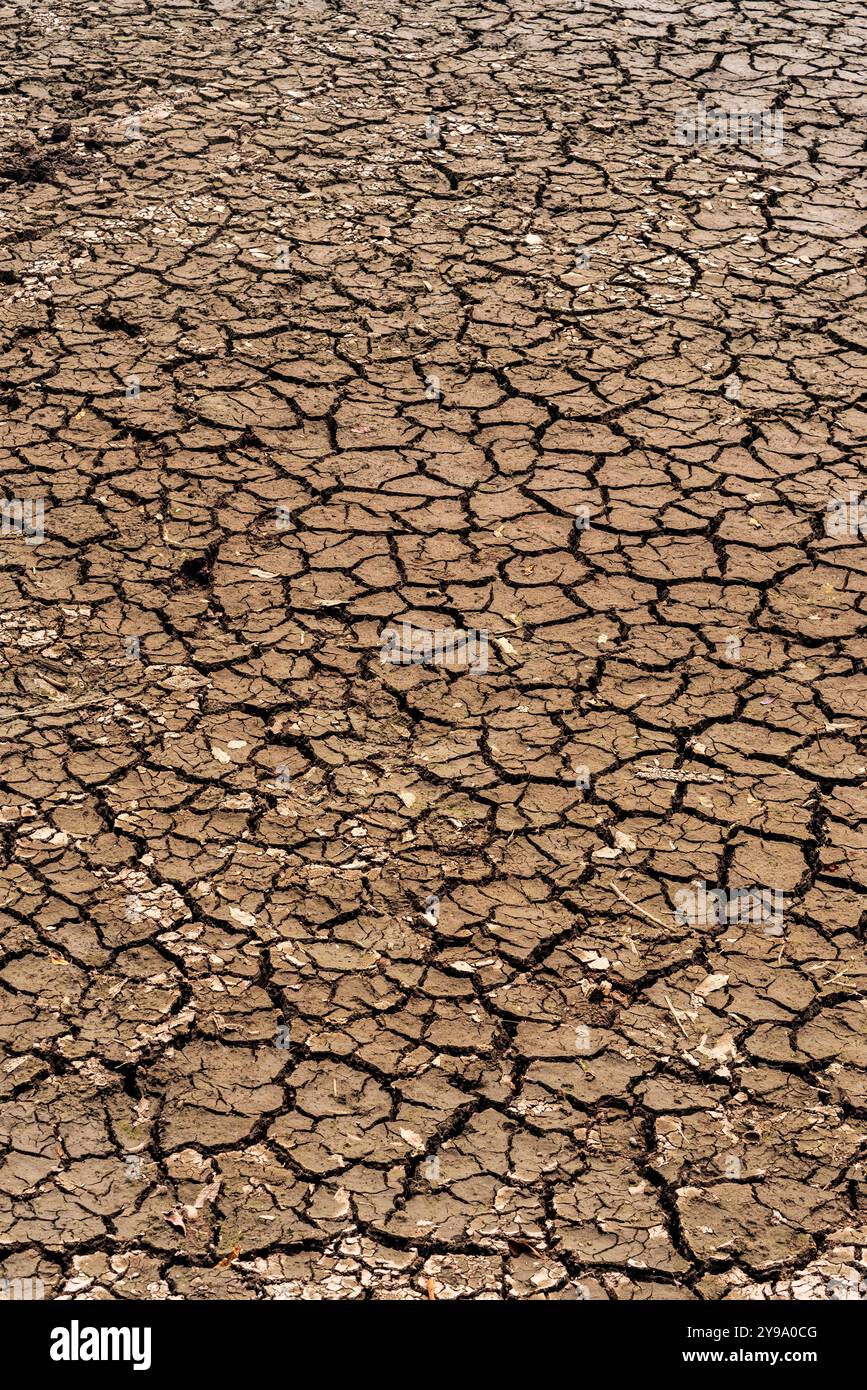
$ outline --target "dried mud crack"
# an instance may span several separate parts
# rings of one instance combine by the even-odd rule
[[[0,547],[0,1280],[42,1279],[47,1298],[190,1299],[820,1299],[865,1293],[865,591],[865,15],[862,0],[662,0],[213,3],[61,0],[0,8],[0,442],[3,489]],[[698,138],[696,121],[727,111],[723,138]]]

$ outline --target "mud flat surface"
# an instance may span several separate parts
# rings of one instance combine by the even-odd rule
[[[47,1298],[770,1299],[857,1297],[865,1276],[864,746],[864,282],[866,21],[862,0],[539,3],[76,3],[0,9],[0,443],[4,497],[44,511],[44,535],[22,533],[12,506],[0,543],[0,903],[0,1278],[42,1278]],[[783,141],[678,141],[678,114],[701,107],[781,113]],[[383,629],[405,623],[433,645],[424,661],[383,662]],[[473,629],[484,653],[471,664],[439,659],[438,638]],[[765,906],[744,913],[739,887]]]

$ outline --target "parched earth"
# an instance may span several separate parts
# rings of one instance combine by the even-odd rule
[[[0,1278],[42,1278],[47,1298],[825,1299],[867,1292],[865,1201],[865,643],[865,106],[867,26],[863,0],[507,0],[61,1],[0,9],[0,439],[4,508],[0,581],[0,904]],[[679,139],[678,121],[702,107],[781,116],[782,139]],[[685,895],[742,888],[778,896],[780,917],[684,912]],[[422,644],[472,629],[485,657],[469,665]],[[418,661],[382,661],[385,628],[422,633]]]

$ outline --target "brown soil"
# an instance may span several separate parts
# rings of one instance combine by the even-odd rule
[[[0,1277],[42,1277],[48,1297],[626,1299],[827,1298],[832,1279],[864,1280],[865,1120],[865,530],[829,531],[828,506],[862,488],[865,437],[863,105],[867,27],[862,0],[655,0],[218,3],[60,2],[5,9],[0,124],[0,446],[5,497],[45,501],[45,537],[0,537],[0,1042]],[[783,147],[677,144],[676,112],[700,104],[783,111]],[[487,670],[379,660],[382,629],[404,621],[423,631],[475,629],[487,635]],[[695,883],[782,893],[783,925],[684,920],[675,895]]]

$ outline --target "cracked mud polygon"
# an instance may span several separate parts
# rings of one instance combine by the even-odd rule
[[[95,3],[3,4],[0,100],[0,440],[5,511],[0,550],[0,796],[2,823],[0,1277],[41,1280],[49,1299],[821,1299],[865,1286],[864,646],[864,7],[856,0],[347,3]],[[782,141],[678,141],[678,112],[702,107],[780,113]],[[482,634],[485,661],[383,660],[383,631]],[[769,894],[780,915],[683,912],[700,895],[737,904],[737,889]]]

